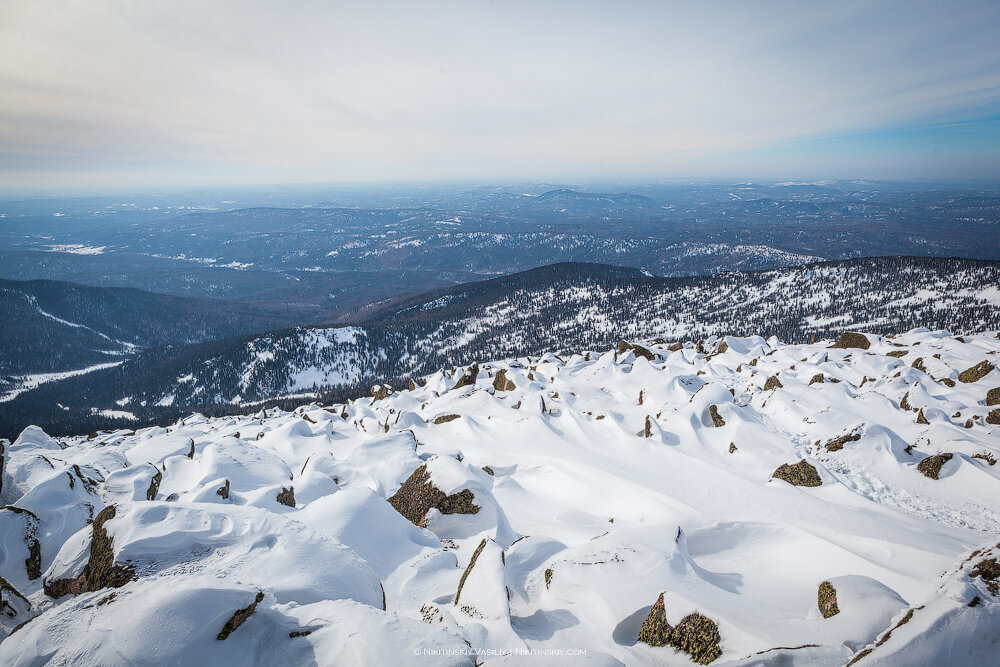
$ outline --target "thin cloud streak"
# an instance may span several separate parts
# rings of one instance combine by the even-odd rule
[[[0,8],[0,178],[12,187],[123,181],[155,183],[402,179],[631,175],[637,176],[792,175],[874,176],[872,164],[889,175],[941,175],[932,159],[915,164],[874,145],[868,155],[854,139],[838,161],[807,148],[811,142],[928,124],[974,121],[1000,109],[1000,5],[994,2],[712,3],[476,3],[162,2],[10,0]],[[968,155],[968,175],[1000,176],[1000,160]],[[971,149],[965,143],[953,146],[945,162],[954,170]],[[982,143],[997,142],[996,126],[986,124]],[[778,159],[779,149],[791,143],[803,148]]]

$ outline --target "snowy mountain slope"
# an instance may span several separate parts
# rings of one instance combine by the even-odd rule
[[[435,372],[404,392],[376,386],[372,397],[341,404],[210,419],[195,414],[170,426],[55,439],[32,427],[4,449],[0,511],[2,664],[35,664],[40,658],[68,664],[116,663],[159,655],[164,662],[274,663],[515,664],[542,654],[547,664],[691,664],[691,656],[718,664],[842,665],[872,647],[857,664],[926,664],[947,655],[953,664],[984,664],[995,649],[992,629],[1000,609],[996,545],[1000,531],[1000,412],[991,389],[1000,385],[1000,341],[994,333],[956,338],[943,331],[916,330],[894,337],[853,335],[842,342],[788,345],[758,337],[709,339],[700,345],[624,344],[615,349],[494,361],[457,373]]]
[[[209,299],[179,297],[123,288],[89,287],[72,283],[46,280],[18,281],[0,280],[0,331],[4,340],[0,350],[0,397],[28,388],[59,374],[72,374],[89,367],[122,362],[144,348],[168,344],[187,344],[239,335],[256,333],[311,320],[276,310],[268,311],[256,306]]]
[[[876,331],[904,331],[917,326],[966,332],[1000,328],[1000,263],[912,258],[880,258],[821,264],[757,273],[732,273],[693,279],[650,278],[635,270],[595,265],[557,265],[485,282],[438,290],[388,306],[352,328],[298,328],[260,337],[150,352],[105,374],[101,382],[73,381],[47,395],[35,394],[35,401],[104,408],[128,398],[127,410],[152,405],[198,405],[251,402],[330,389],[363,393],[372,382],[388,380],[398,384],[406,378],[481,359],[607,348],[622,337],[678,339],[761,333],[803,343],[815,335],[835,335],[848,328]]]

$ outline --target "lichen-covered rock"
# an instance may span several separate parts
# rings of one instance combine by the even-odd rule
[[[917,467],[918,471],[930,479],[938,480],[940,471],[942,467],[945,463],[953,458],[953,454],[949,453],[944,453],[933,456],[930,456],[920,461]]]
[[[989,411],[985,419],[986,423],[993,425],[1000,425],[1000,408]]]
[[[986,401],[986,406],[1000,405],[1000,386],[995,388],[991,389],[987,392]]]
[[[277,494],[276,501],[280,504],[295,508],[294,486],[288,488],[282,487],[282,490]]]
[[[860,429],[856,429],[850,433],[846,434],[830,440],[824,446],[827,451],[832,452],[840,450],[848,443],[857,441],[861,439],[861,434]]]
[[[649,439],[652,435],[652,421],[649,415],[645,416],[644,433],[644,437]]]
[[[966,383],[972,383],[981,379],[994,370],[995,366],[987,360],[984,360],[974,366],[960,373],[958,377],[959,381]]]
[[[765,382],[764,386],[764,390],[767,391],[783,387],[782,383],[780,381],[777,376],[770,376]]]
[[[928,425],[929,423],[924,414],[922,407],[918,412],[916,420],[916,423],[921,424]]]
[[[816,383],[823,384],[824,382],[824,373],[819,373],[815,375],[810,379],[809,385],[816,384]]]
[[[720,646],[721,637],[716,623],[710,619],[696,612],[695,612],[688,615],[674,628],[670,642],[671,646],[689,654],[694,662],[705,665],[709,664],[719,657],[722,653]]]
[[[460,415],[456,414],[449,414],[436,417],[433,421],[434,424],[441,424],[449,422],[460,418]]]
[[[863,334],[855,332],[844,332],[831,346],[831,348],[848,349],[864,349],[866,350],[870,348],[870,342],[867,337]]]
[[[493,386],[496,391],[512,391],[516,389],[516,385],[506,375],[506,369],[501,369],[496,374],[493,382]]]
[[[474,386],[479,374],[479,365],[475,363],[467,369],[452,388],[454,390],[469,386]]]
[[[127,564],[115,564],[113,541],[103,525],[116,516],[116,509],[114,505],[108,505],[98,514],[91,527],[92,532],[89,560],[82,573],[76,578],[44,582],[43,587],[46,594],[51,597],[58,598],[68,594],[78,594],[110,587],[121,587],[135,579],[135,569]]]
[[[821,485],[822,481],[818,473],[817,469],[806,461],[800,461],[794,465],[783,464],[771,474],[773,478],[781,479],[795,486],[816,487]]]
[[[553,568],[547,568],[544,572],[544,578],[546,589],[549,588],[552,581],[553,575]]]
[[[823,581],[818,588],[818,607],[820,612],[824,619],[837,615],[840,611],[838,606],[836,590],[829,581]]]
[[[900,358],[908,354],[908,350],[896,350],[894,351],[888,352],[886,356],[896,358]]]
[[[969,574],[971,578],[981,577],[986,585],[991,594],[996,595],[1000,592],[1000,565],[996,558],[986,558],[976,564]]]
[[[484,537],[474,552],[467,567],[463,573],[460,580],[454,601],[456,605],[459,603],[460,598],[465,582],[472,571],[478,558],[486,546],[487,541]]]
[[[923,357],[919,357],[912,362],[911,367],[922,372],[927,373],[927,369],[923,362]]]
[[[371,392],[373,397],[372,402],[374,402],[385,399],[394,393],[393,388],[387,384],[382,384],[380,385],[376,385],[371,388]]]
[[[645,347],[635,344],[631,344],[623,340],[618,343],[618,354],[624,354],[630,350],[632,350],[636,357],[643,357],[650,361],[655,361],[655,354]]]
[[[474,494],[467,488],[449,496],[435,486],[431,481],[427,466],[423,464],[416,469],[401,486],[399,490],[387,500],[402,516],[418,526],[425,527],[426,516],[430,509],[437,508],[444,514],[476,514],[480,508],[474,504]]]
[[[719,413],[716,405],[712,404],[709,408],[710,415],[712,419],[713,423],[715,427],[720,427],[725,426],[726,423]]]
[[[656,647],[669,646],[673,633],[673,627],[667,622],[664,601],[664,594],[660,593],[659,597],[651,609],[643,623],[637,641]]]
[[[264,597],[263,592],[258,592],[253,602],[249,605],[236,611],[227,621],[223,628],[217,636],[217,640],[223,640],[227,639],[229,635],[241,626],[254,612],[258,604],[263,601]]]
[[[162,479],[162,471],[157,470],[151,480],[146,493],[146,499],[150,501],[154,501]]]

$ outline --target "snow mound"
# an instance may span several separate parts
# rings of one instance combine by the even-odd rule
[[[217,418],[192,415],[169,426],[53,439],[34,426],[4,448],[0,484],[0,664],[314,664],[517,664],[533,658],[541,664],[664,664],[803,665],[986,664],[994,654],[1000,611],[1000,427],[988,420],[988,391],[1000,383],[1000,340],[991,334],[955,338],[942,331],[915,330],[896,337],[871,335],[787,346],[772,338],[714,338],[684,345],[629,340],[612,350],[493,361],[436,373],[409,386],[340,404]]]

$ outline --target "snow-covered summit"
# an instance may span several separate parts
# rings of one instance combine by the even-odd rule
[[[893,338],[858,334],[806,346],[758,338],[715,338],[682,345],[659,341],[622,342],[617,349],[496,361],[437,373],[407,387],[376,386],[370,399],[212,420],[195,414],[167,427],[54,439],[32,427],[3,449],[0,519],[0,664],[117,664],[147,661],[169,664],[504,664],[508,663],[679,664],[856,664],[982,664],[993,651],[1000,604],[1000,406],[1000,340],[993,333],[957,338],[943,331],[916,330]]]

